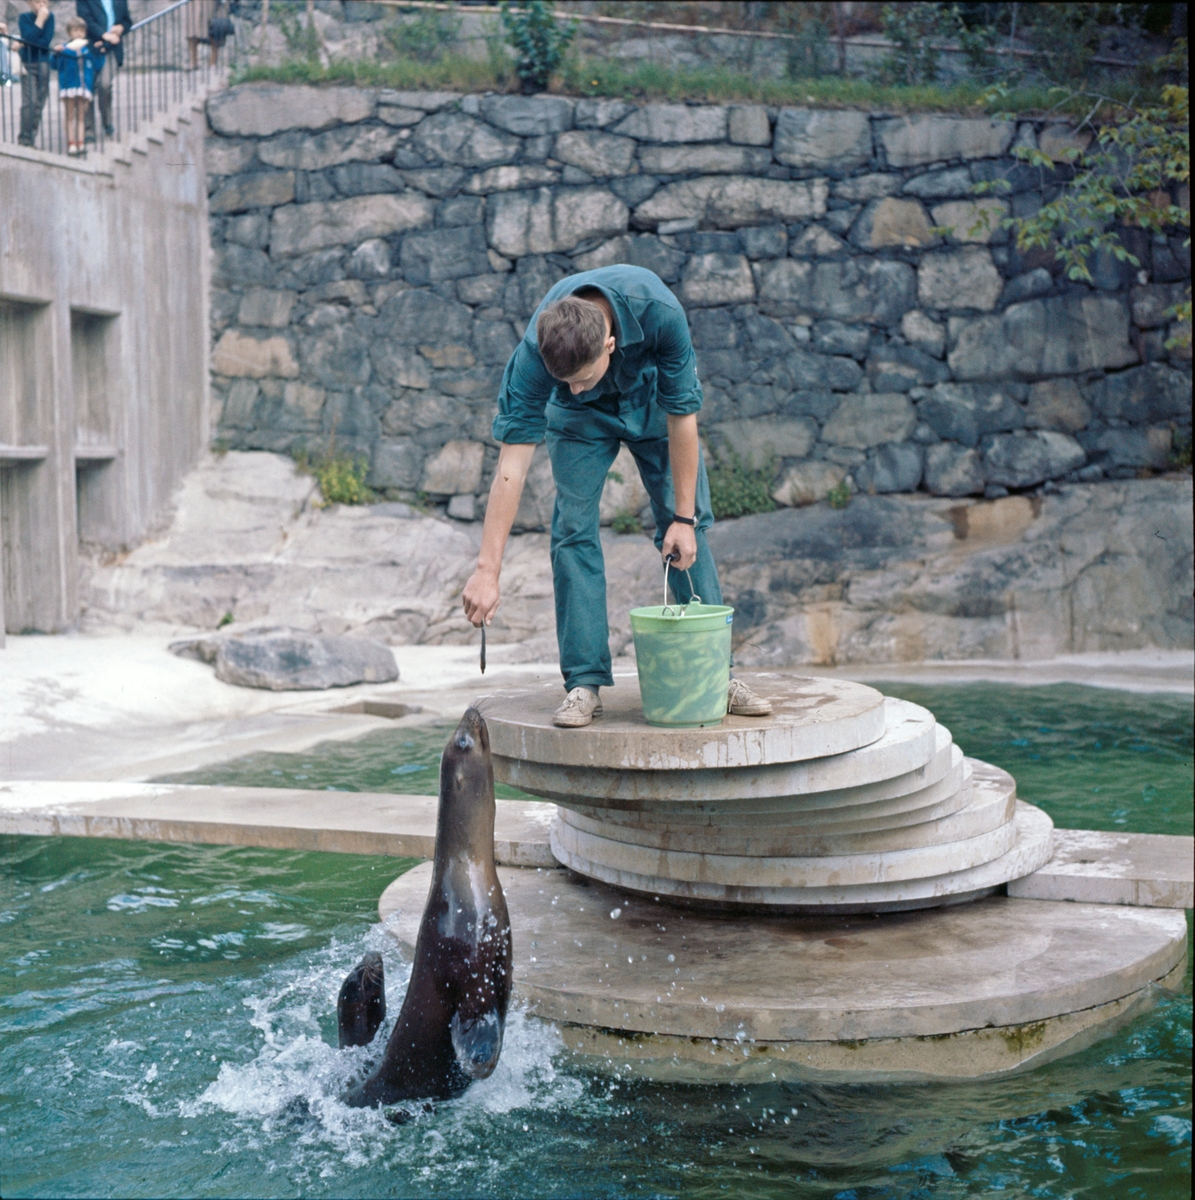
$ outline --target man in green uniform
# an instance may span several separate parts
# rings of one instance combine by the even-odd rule
[[[599,533],[599,498],[621,443],[631,449],[650,500],[657,528],[655,544],[676,569],[669,579],[681,604],[691,599],[686,569],[704,603],[721,604],[719,580],[705,534],[714,521],[696,424],[703,396],[684,310],[658,276],[640,267],[617,265],[566,277],[549,290],[505,368],[492,435],[502,446],[486,512],[479,562],[462,595],[465,614],[474,625],[489,624],[500,602],[499,576],[502,557],[537,443],[546,438],[557,492],[551,530],[551,555],[560,661],[567,697],[553,718],[557,726],[582,727],[602,713],[598,688],[612,685],[603,558]],[[772,706],[732,678],[727,710],[738,715],[768,715]]]

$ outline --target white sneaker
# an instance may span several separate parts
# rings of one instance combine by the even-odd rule
[[[750,716],[770,716],[773,710],[770,701],[758,696],[740,680],[732,678],[729,683],[727,712],[731,715]]]
[[[559,727],[570,728],[587,726],[594,718],[602,715],[603,710],[598,693],[584,686],[579,686],[570,690],[565,700],[553,715],[553,724]]]

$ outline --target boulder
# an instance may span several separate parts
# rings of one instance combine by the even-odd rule
[[[627,206],[610,191],[596,187],[581,188],[539,189],[532,191],[500,193],[490,198],[487,204],[486,229],[489,244],[501,254],[509,258],[571,250],[582,242],[594,238],[611,236],[626,229],[629,213]]]
[[[445,91],[411,91],[383,89],[378,94],[379,117],[384,106],[390,106],[418,110],[423,113],[436,112],[459,102],[461,97],[460,93]]]
[[[571,165],[585,171],[596,178],[625,175],[631,168],[634,161],[636,144],[633,139],[620,137],[594,130],[573,130],[562,134],[556,138],[553,149],[553,157],[563,163]]]
[[[636,223],[648,225],[677,220],[691,220],[698,224],[730,229],[779,221],[787,223],[819,216],[825,211],[827,185],[825,180],[790,181],[733,175],[724,177],[703,177],[663,186],[635,209]]]
[[[1091,410],[1083,398],[1075,381],[1069,378],[1057,378],[1034,383],[1030,386],[1026,414],[1026,425],[1030,428],[1054,429],[1073,434],[1088,425],[1092,416]]]
[[[257,208],[268,208],[291,203],[295,197],[295,175],[293,171],[270,171],[249,173],[231,177],[209,200],[209,211],[214,214],[229,214]]]
[[[985,384],[963,384],[950,382],[937,385],[930,395],[918,403],[918,415],[940,438],[974,447],[982,434],[1022,428],[1026,421],[1025,411],[1005,386]]]
[[[1073,162],[1078,155],[1088,147],[1093,136],[1089,129],[1077,130],[1071,126],[1063,124],[1055,124],[1044,129],[1038,137],[1038,149],[1056,162]]]
[[[216,677],[226,683],[272,690],[318,690],[364,683],[383,683],[397,680],[400,674],[392,652],[384,643],[360,637],[342,637],[302,633],[295,631],[277,631],[221,638],[215,657]]]
[[[780,223],[776,225],[747,227],[740,232],[740,240],[749,259],[755,260],[782,257],[786,254],[788,247],[788,237],[786,227]]]
[[[956,379],[1018,377],[1027,378],[1076,374],[1099,369],[1125,366],[1137,361],[1137,352],[1128,340],[1129,316],[1125,302],[1121,298],[1072,292],[1063,296],[1011,305],[1001,316],[951,317],[949,324],[950,350],[947,360]],[[985,253],[976,247],[965,253]]]
[[[770,146],[772,139],[772,131],[766,108],[760,105],[732,105],[729,110],[728,125],[728,137],[730,142],[738,145],[761,146]]]
[[[392,157],[399,140],[399,131],[386,126],[370,125],[342,125],[314,135],[299,131],[291,131],[261,142],[258,147],[258,156],[262,162],[275,167],[307,171],[314,171],[352,161],[375,162]]]
[[[553,513],[556,491],[551,465],[546,446],[541,443],[536,448],[526,480],[513,527],[515,531],[541,530],[550,528]]]
[[[617,263],[625,263],[642,267],[654,271],[665,283],[674,283],[680,279],[682,268],[688,260],[688,256],[678,249],[664,245],[656,236],[644,234],[638,236],[624,235],[611,239],[585,254],[578,255],[573,261],[577,271],[584,271]]]
[[[817,424],[807,417],[786,418],[763,417],[750,420],[728,421],[710,428],[709,433],[719,459],[729,462],[734,455],[745,465],[761,470],[774,459],[803,458],[808,454],[817,438]]]
[[[1084,397],[1098,416],[1141,424],[1191,415],[1191,375],[1161,363],[1154,362],[1104,377],[1083,388]]]
[[[761,173],[771,164],[771,153],[769,149],[719,143],[698,145],[646,145],[639,149],[639,162],[644,171],[660,175],[689,174],[712,174]]]
[[[888,196],[901,188],[901,176],[896,174],[873,173],[832,182],[831,187],[831,195],[837,199],[855,202],[867,202]]]
[[[403,346],[388,338],[377,338],[370,345],[370,356],[379,381],[395,388],[426,389],[431,386],[431,374],[427,359],[410,346]]]
[[[413,491],[419,488],[422,477],[423,453],[411,438],[380,438],[375,445],[370,472],[368,479],[369,485],[378,488],[395,488]]]
[[[242,326],[276,328],[284,328],[289,324],[291,312],[297,299],[297,293],[289,290],[278,290],[254,288],[245,294],[241,300],[237,316],[238,323]]]
[[[211,368],[214,373],[225,376],[259,378],[273,377],[292,378],[299,376],[299,368],[287,338],[280,336],[258,338],[244,334],[234,328],[225,331],[212,351]]]
[[[346,87],[310,87],[260,83],[240,85],[212,95],[207,102],[208,121],[214,131],[225,136],[266,137],[286,129],[302,129],[315,130],[362,121],[373,115],[377,94],[370,90]]]
[[[685,306],[704,307],[726,304],[752,303],[755,299],[755,286],[749,262],[743,255],[708,253],[691,255],[683,275],[679,291],[680,297]]]
[[[865,357],[872,332],[866,326],[849,326],[834,320],[818,321],[813,327],[812,346],[818,353],[829,355],[842,355],[859,359]]]
[[[370,343],[364,335],[350,323],[340,323],[320,330],[303,338],[300,349],[304,378],[313,380],[329,388],[333,389],[368,383],[372,374],[369,353]],[[355,425],[354,432],[376,433],[376,423],[371,414],[367,423]],[[369,407],[366,402],[361,415],[365,415]],[[350,432],[337,426],[339,432]]]
[[[932,210],[934,226],[949,229],[948,236],[953,242],[987,244],[994,240],[1003,241],[1007,239],[1007,233],[1002,224],[1008,215],[1009,207],[1006,201],[996,198],[985,198],[976,200],[958,200],[935,205]]]
[[[944,326],[930,318],[920,310],[913,310],[904,314],[901,320],[901,333],[910,344],[937,358],[941,358],[945,353],[946,331]]]
[[[470,309],[437,293],[421,290],[407,290],[388,300],[383,307],[378,320],[376,335],[400,345],[413,346],[444,344],[464,344],[470,340],[473,322]]]
[[[917,445],[907,442],[881,446],[864,464],[854,471],[855,484],[859,491],[871,494],[916,491],[920,483],[923,471],[923,449]]]
[[[1061,477],[1086,462],[1086,452],[1076,440],[1065,434],[1049,431],[1037,431],[1024,434],[997,434],[984,438],[982,445],[985,478],[987,482],[1010,488],[1023,488]]]
[[[609,471],[601,494],[599,506],[599,520],[602,525],[609,525],[619,514],[638,514],[649,502],[649,496],[644,486],[635,460],[627,445],[622,445]]]
[[[797,507],[817,503],[825,499],[828,493],[841,484],[846,477],[846,469],[835,463],[818,460],[811,460],[795,464],[786,471],[783,477],[772,493],[772,497],[778,504],[788,507]]]
[[[973,183],[970,171],[965,166],[913,176],[907,181],[901,190],[907,194],[913,195],[925,200],[938,200],[972,195]]]
[[[918,300],[924,306],[937,309],[974,309],[986,312],[994,308],[1003,288],[1003,280],[992,259],[991,252],[985,248],[969,247],[963,249],[926,254],[918,268]]]
[[[851,241],[862,248],[875,249],[890,246],[917,248],[935,244],[937,239],[931,228],[926,212],[918,200],[887,197],[868,203],[852,228]]]
[[[872,158],[872,138],[869,118],[866,113],[847,109],[825,109],[783,108],[777,116],[773,148],[774,155],[779,162],[795,167],[832,167],[840,169],[864,164]]]
[[[897,393],[869,393],[849,395],[844,398],[822,428],[822,440],[833,445],[856,449],[866,449],[886,443],[904,441],[917,425],[917,415],[907,396]]]
[[[925,114],[905,116],[878,122],[878,133],[889,167],[898,168],[959,159],[965,160],[998,157],[1006,152],[1016,133],[1015,122],[986,118],[974,119]]]
[[[946,381],[950,376],[945,365],[914,346],[889,343],[874,350],[867,358],[867,371],[872,388],[878,392],[906,392],[916,386],[924,386]]]
[[[489,267],[485,236],[481,226],[460,226],[410,233],[403,239],[400,256],[401,269],[406,279],[415,285],[421,285],[478,275]]]
[[[849,251],[848,244],[820,224],[814,223],[806,227],[794,241],[789,252],[793,257],[824,257],[841,255]]]
[[[477,492],[480,486],[485,449],[481,442],[453,440],[446,443],[435,456],[428,460],[424,469],[422,489],[430,494],[451,495]]]
[[[826,389],[837,392],[848,392],[854,390],[863,380],[863,370],[852,358],[835,356],[794,349],[785,355],[777,372],[777,381],[784,380],[790,387],[802,391]]]
[[[975,449],[967,448],[947,442],[941,442],[925,448],[924,479],[926,489],[935,495],[960,496],[982,493],[984,489],[983,469],[979,454]]]
[[[370,238],[357,247],[351,256],[347,265],[347,272],[353,279],[370,280],[388,278],[391,268],[391,249],[388,242],[381,238]]]
[[[205,139],[204,152],[204,167],[209,177],[233,175],[246,170],[254,160],[256,153],[257,139],[236,140],[227,137]]]
[[[1121,428],[1090,431],[1079,435],[1078,440],[1092,461],[1106,468],[1117,468],[1165,470],[1170,465],[1173,437],[1170,427],[1156,427],[1148,429],[1131,429]]]
[[[560,181],[561,175],[557,170],[537,164],[507,165],[492,167],[471,176],[464,185],[465,192],[478,196],[495,192],[519,190],[550,185]]]
[[[401,195],[372,195],[341,200],[287,206],[275,211],[271,220],[270,251],[275,258],[299,255],[323,248],[357,244],[368,239],[430,226],[434,215],[434,204],[426,197],[409,192]]]
[[[490,124],[522,137],[538,137],[563,132],[572,126],[574,101],[566,97],[545,95],[533,96],[503,95],[491,95],[483,98],[481,105],[481,114]]]
[[[915,303],[916,280],[912,267],[901,262],[860,258],[813,263],[789,258],[758,264],[760,306],[781,314],[797,315],[806,313],[845,321],[894,326]]]
[[[647,104],[633,112],[612,129],[613,133],[634,138],[640,141],[666,143],[682,143],[722,141],[727,135],[728,115],[726,107],[710,105],[690,106],[682,104]]]
[[[1000,297],[1000,304],[1006,307],[1050,292],[1054,285],[1053,277],[1045,267],[1038,267],[1008,280]]]
[[[455,165],[467,167],[482,167],[513,161],[522,146],[519,138],[459,112],[440,112],[420,122],[412,139],[413,145],[427,156]]]
[[[625,101],[612,99],[581,99],[576,101],[574,112],[574,124],[577,129],[604,128],[619,121],[633,111],[635,106]]]

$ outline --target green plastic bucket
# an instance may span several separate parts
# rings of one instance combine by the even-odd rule
[[[630,613],[644,715],[649,725],[690,728],[721,723],[727,712],[733,607],[692,603],[687,606],[652,606],[633,609]]]

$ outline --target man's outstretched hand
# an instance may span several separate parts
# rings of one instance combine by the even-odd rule
[[[462,594],[463,607],[466,617],[474,626],[489,625],[500,603],[500,588],[497,574],[477,568],[467,583]]]
[[[697,546],[694,528],[679,522],[672,522],[666,533],[661,548],[662,557],[667,560],[671,557],[673,566],[681,571],[692,566],[697,557]]]

